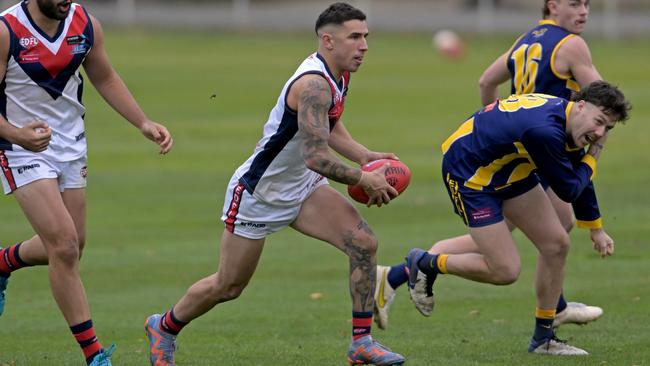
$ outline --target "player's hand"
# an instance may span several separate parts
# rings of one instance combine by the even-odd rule
[[[593,248],[600,254],[602,258],[613,255],[614,249],[614,242],[612,238],[602,229],[594,229],[590,230],[590,236],[593,243]]]
[[[359,183],[369,198],[367,205],[369,207],[373,205],[380,207],[384,204],[388,204],[392,198],[396,197],[398,193],[396,189],[388,184],[385,177],[385,172],[389,165],[387,164],[371,172],[367,172],[363,171]]]
[[[394,153],[380,152],[368,151],[368,152],[359,163],[363,165],[376,160],[385,159],[399,160],[399,159]]]
[[[168,153],[171,149],[173,145],[173,139],[170,133],[164,125],[151,121],[147,121],[139,128],[144,136],[158,144],[160,147],[160,154],[164,154]]]
[[[40,152],[45,151],[48,147],[51,139],[52,131],[47,123],[39,120],[31,121],[24,127],[17,129],[12,142],[28,150],[35,152]]]

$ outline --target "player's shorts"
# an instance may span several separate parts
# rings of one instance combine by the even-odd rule
[[[550,186],[550,184],[546,178],[538,172],[534,172],[533,174],[537,175],[540,184],[544,190],[545,192]]]
[[[0,151],[0,168],[1,172],[0,176],[2,181],[4,192],[7,196],[17,189],[40,179],[58,179],[59,191],[63,192],[67,189],[80,188],[86,188],[87,160],[85,156],[76,160],[65,162],[53,162],[37,156],[30,160],[23,160],[18,164],[13,164],[7,158],[3,151]]]
[[[237,235],[251,239],[261,239],[288,226],[295,221],[300,211],[302,205],[302,201],[290,206],[282,205],[280,206],[258,200],[246,190],[244,185],[238,181],[240,180],[234,175],[229,182],[225,197],[223,211],[221,219],[225,224],[227,230]],[[309,188],[309,194],[313,193],[317,188],[328,183],[327,178],[320,177],[313,182]]]
[[[476,190],[465,186],[463,180],[457,180],[443,171],[443,178],[449,195],[453,204],[455,212],[462,218],[466,226],[473,227],[480,227],[489,225],[500,222],[504,219],[502,211],[503,201],[516,197],[529,191],[539,184],[539,180],[536,174],[531,174],[526,178],[500,189],[491,191],[485,190]]]

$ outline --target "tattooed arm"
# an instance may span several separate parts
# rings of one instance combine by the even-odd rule
[[[361,185],[370,198],[369,205],[387,203],[398,193],[386,181],[384,175],[384,169],[379,169],[373,172],[363,172],[359,169],[350,167],[335,156],[329,148],[329,141],[330,137],[328,111],[331,105],[331,91],[327,81],[320,75],[305,75],[296,81],[289,92],[287,100],[290,108],[298,111],[298,135],[300,139],[302,157],[308,168],[332,180],[349,185]]]

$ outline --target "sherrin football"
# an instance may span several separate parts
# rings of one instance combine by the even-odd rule
[[[386,181],[401,194],[409,185],[411,178],[411,173],[409,168],[402,161],[389,159],[380,159],[368,163],[362,166],[361,170],[368,172],[374,171],[387,163],[389,164],[385,172]],[[348,195],[356,201],[364,204],[368,203],[369,198],[361,186],[355,185],[348,185]]]

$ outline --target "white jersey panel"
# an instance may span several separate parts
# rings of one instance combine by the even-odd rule
[[[347,80],[339,85],[334,80],[323,59],[320,55],[314,53],[304,60],[290,79],[285,84],[275,106],[270,113],[269,118],[263,128],[263,136],[257,144],[253,153],[244,164],[237,169],[235,175],[244,185],[247,191],[260,201],[281,206],[295,205],[304,201],[311,192],[310,187],[323,178],[317,173],[307,168],[302,157],[298,135],[297,114],[286,106],[286,98],[291,85],[301,76],[307,74],[319,74],[326,78],[332,87],[332,107],[339,104],[342,113],[342,103],[347,87]]]

